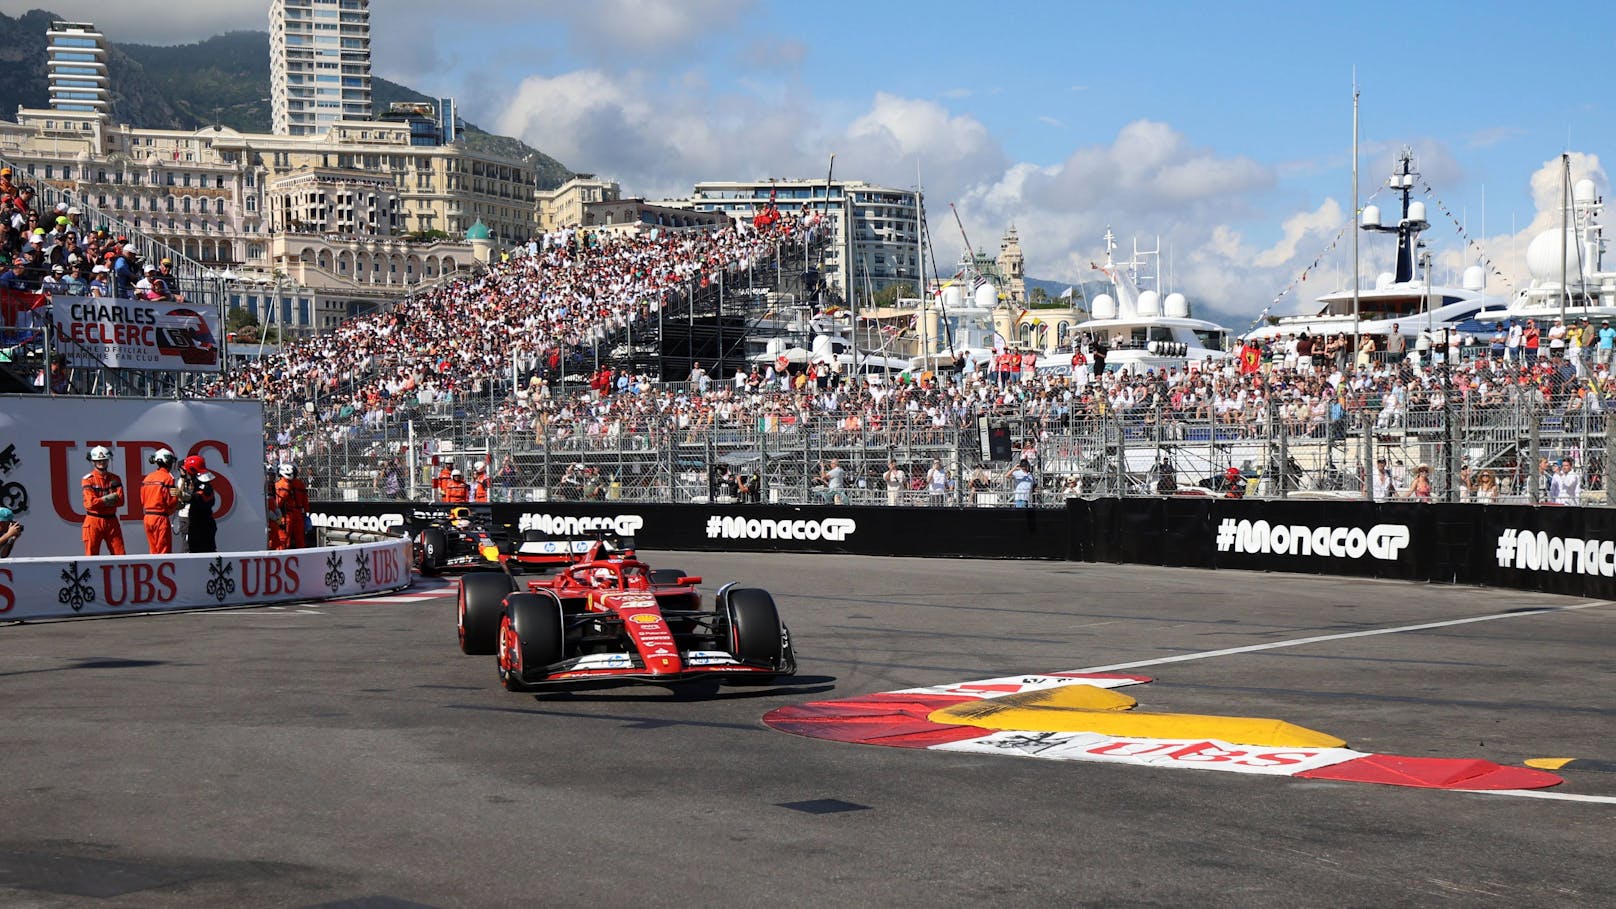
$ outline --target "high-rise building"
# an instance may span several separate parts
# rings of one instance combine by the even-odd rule
[[[61,113],[99,116],[105,119],[110,113],[111,103],[106,62],[106,43],[103,35],[91,23],[54,21],[48,32],[48,77],[51,109]]]
[[[272,130],[280,135],[309,136],[322,134],[339,120],[365,120],[371,118],[371,88],[369,0],[272,0],[270,8]]]
[[[825,282],[845,294],[874,292],[896,284],[918,290],[920,279],[918,237],[918,200],[916,191],[880,186],[858,181],[831,181],[806,179],[771,179],[759,180],[697,182],[688,202],[696,211],[722,211],[737,219],[753,217],[773,201],[779,211],[791,214],[820,214],[825,216],[831,241],[821,265]]]

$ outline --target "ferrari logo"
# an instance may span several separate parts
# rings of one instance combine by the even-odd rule
[[[662,658],[661,662],[664,667],[671,665],[671,659],[667,658]]]

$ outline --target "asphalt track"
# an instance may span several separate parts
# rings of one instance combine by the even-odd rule
[[[648,553],[651,562],[704,575],[708,591],[732,577],[773,590],[798,644],[802,674],[789,689],[634,687],[532,696],[500,691],[491,660],[457,653],[449,596],[0,627],[0,907],[213,907],[774,906],[1560,906],[1616,905],[1616,773],[1566,770],[1559,792],[1592,800],[1548,799],[856,746],[783,735],[758,720],[783,704],[998,676],[1147,662],[1155,683],[1130,691],[1153,710],[1282,717],[1372,751],[1519,762],[1540,757],[1576,758],[1597,769],[1616,757],[1616,706],[1611,695],[1616,603],[1542,612],[1581,601],[1513,592],[1292,576],[1074,564]],[[1328,640],[1168,662],[1168,658],[1318,637]],[[1492,615],[1503,618],[1376,635],[1341,635]]]

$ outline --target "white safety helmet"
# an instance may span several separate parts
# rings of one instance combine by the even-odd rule
[[[281,463],[278,468],[278,472],[281,477],[290,478],[294,476],[295,472],[295,466],[290,463]]]
[[[451,477],[463,477],[463,472],[458,468],[456,468],[451,471]]]
[[[484,470],[486,466],[485,461],[481,460],[477,460],[475,463],[474,468],[479,471]]]
[[[99,445],[93,447],[87,455],[87,459],[92,462],[110,462],[111,458],[111,453],[108,447]]]
[[[164,448],[160,448],[150,456],[150,462],[156,465],[167,467],[171,467],[176,461],[176,456],[170,449]]]

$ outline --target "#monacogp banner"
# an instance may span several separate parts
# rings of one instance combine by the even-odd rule
[[[259,401],[216,401],[88,398],[72,396],[0,396],[0,506],[11,508],[25,529],[12,555],[17,558],[83,555],[81,479],[93,468],[86,456],[92,447],[103,444],[112,450],[111,472],[119,475],[125,487],[125,504],[120,514],[126,551],[131,554],[147,552],[140,496],[141,480],[153,467],[148,458],[158,449],[169,448],[181,460],[190,455],[202,456],[215,479],[219,551],[261,551],[266,545],[262,406]]]
[[[51,304],[54,349],[76,367],[215,372],[222,369],[219,319],[213,308],[175,301],[148,301],[112,298],[53,296]]]

